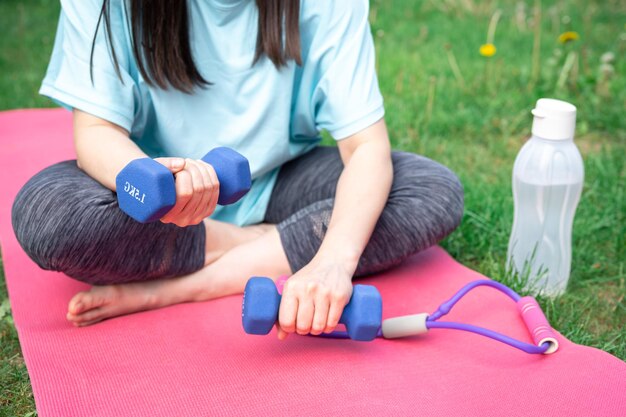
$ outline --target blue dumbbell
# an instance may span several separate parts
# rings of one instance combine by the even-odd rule
[[[263,277],[253,277],[248,281],[244,291],[242,311],[242,319],[245,332],[249,334],[265,335],[269,333],[277,320],[281,298],[274,283],[271,279]],[[371,285],[354,285],[351,301],[345,307],[339,322],[345,325],[349,337],[354,340],[361,341],[370,341],[375,338],[381,326],[382,318],[382,297],[376,288]]]
[[[142,223],[146,223],[156,221],[163,217],[176,203],[175,179],[170,170],[155,160],[148,158],[140,158],[132,161],[122,169],[116,178],[117,195],[120,208],[132,218]],[[229,148],[223,147],[218,147],[206,154],[202,160],[213,167],[217,175],[220,185],[218,204],[224,205],[233,204],[249,191],[251,184],[251,175],[248,161],[244,156]]]

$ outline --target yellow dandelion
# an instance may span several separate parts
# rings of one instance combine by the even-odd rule
[[[579,39],[579,34],[576,32],[572,31],[568,31],[563,33],[558,37],[558,41],[563,44],[570,42],[575,41]]]
[[[491,57],[495,55],[496,53],[496,48],[494,44],[490,43],[487,43],[480,46],[479,51],[480,55],[484,56],[485,57]]]

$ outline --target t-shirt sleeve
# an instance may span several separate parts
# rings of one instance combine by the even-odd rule
[[[101,22],[94,43],[94,37],[102,5],[102,0],[63,0],[61,13],[52,54],[48,68],[39,93],[50,98],[60,105],[69,109],[76,108],[116,124],[130,131],[133,123],[135,107],[136,84],[128,72],[130,56],[122,1],[109,1],[109,15],[113,44],[119,65],[119,75],[116,70],[106,34],[104,17]],[[93,41],[93,67],[90,66]]]
[[[375,50],[368,19],[370,3],[366,0],[333,0],[328,2],[320,1],[326,9],[323,16],[319,19],[319,26],[308,47],[307,58],[315,67],[316,82],[313,89],[311,107],[314,114],[315,123],[318,130],[325,129],[337,140],[353,135],[380,120],[384,114],[383,99],[379,89],[375,66]]]

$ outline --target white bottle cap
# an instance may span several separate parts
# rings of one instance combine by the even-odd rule
[[[535,108],[531,112],[534,116],[532,128],[532,134],[544,139],[560,140],[573,139],[575,130],[576,116],[576,107],[568,102],[552,99],[543,98],[538,100]]]

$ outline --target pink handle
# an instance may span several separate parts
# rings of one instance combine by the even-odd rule
[[[279,294],[282,295],[283,288],[285,283],[289,278],[289,276],[285,275],[283,275],[278,278],[275,283]]]
[[[539,346],[546,342],[550,343],[550,346],[544,354],[549,354],[555,352],[558,348],[558,342],[555,334],[552,329],[541,308],[533,297],[527,296],[521,298],[517,303],[518,310],[520,313],[535,344]]]

